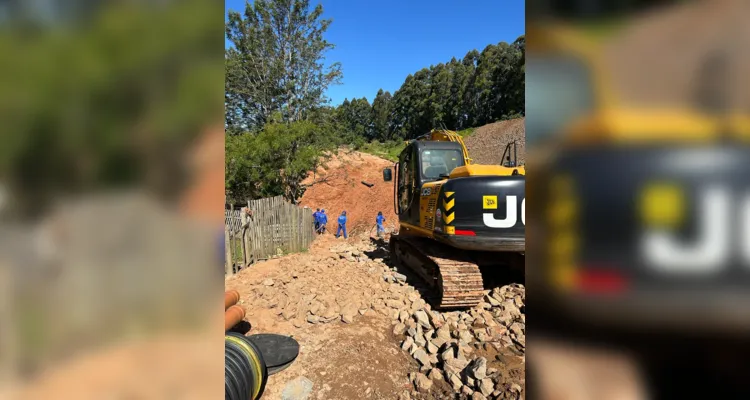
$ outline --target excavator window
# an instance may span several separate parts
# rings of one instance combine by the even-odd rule
[[[422,151],[421,160],[422,173],[423,179],[432,180],[440,179],[442,177],[447,177],[453,169],[464,164],[463,158],[458,150],[452,149],[426,149]]]

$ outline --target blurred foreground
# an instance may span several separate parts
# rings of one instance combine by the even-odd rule
[[[747,2],[730,0],[714,2],[677,2],[626,14],[605,10],[615,3],[591,2],[593,19],[563,19],[553,13],[533,15],[528,26],[527,93],[527,143],[531,216],[526,240],[530,243],[527,266],[530,319],[528,387],[529,398],[606,399],[680,398],[688,396],[735,397],[750,393],[747,381],[750,276],[746,235],[750,234],[746,175],[750,165],[747,77],[750,30],[745,22],[750,13]]]
[[[55,1],[47,2],[7,2],[2,5],[0,113],[4,131],[0,151],[0,398],[38,399],[59,398],[93,399],[112,398],[221,398],[223,391],[223,348],[221,327],[222,253],[217,237],[223,226],[223,127],[218,123],[223,113],[222,4],[211,1],[157,2]]]

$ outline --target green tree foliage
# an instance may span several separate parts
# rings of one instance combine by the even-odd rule
[[[269,123],[261,130],[255,134],[228,135],[225,143],[226,173],[226,189],[230,201],[242,203],[247,199],[282,195],[291,200],[298,199],[304,192],[305,187],[301,183],[309,171],[317,167],[322,153],[327,150],[332,150],[338,143],[335,137],[334,131],[309,121],[299,121],[290,123]]]
[[[230,11],[226,25],[226,36],[232,45],[225,53],[226,163],[225,189],[230,202],[243,203],[248,199],[281,195],[294,202],[305,190],[301,183],[309,171],[315,169],[322,154],[340,144],[344,137],[342,133],[347,132],[350,139],[366,137],[370,129],[369,118],[370,106],[365,99],[357,100],[355,106],[346,110],[346,119],[341,119],[345,111],[327,106],[326,90],[331,85],[339,83],[342,76],[340,63],[326,65],[324,55],[334,46],[325,40],[324,35],[332,20],[322,19],[323,9],[319,4],[311,10],[308,0],[256,0],[252,4],[248,2],[244,13]],[[346,130],[342,130],[344,120],[348,123]]]
[[[340,64],[336,63],[326,66],[324,54],[334,46],[325,40],[324,35],[332,20],[322,19],[323,8],[320,4],[310,11],[309,0],[257,0],[252,3],[248,2],[244,14],[234,11],[229,12],[226,27],[226,36],[233,46],[226,51],[226,67],[225,100],[227,129],[234,134],[262,129],[274,113],[279,112],[283,122],[293,122],[302,120],[328,100],[324,95],[329,86],[340,82],[342,76]]]
[[[409,139],[423,134],[434,128],[445,128],[457,131],[505,119],[524,116],[525,64],[525,36],[520,36],[512,45],[504,42],[487,46],[481,53],[476,50],[470,50],[460,62],[454,58],[446,64],[434,65],[407,76],[403,84],[392,96],[381,89],[376,96],[372,106],[370,123],[371,129],[366,129],[361,114],[352,110],[354,101],[346,101],[339,106],[339,117],[344,129],[368,140],[377,140],[383,142],[395,139]]]
[[[372,105],[371,115],[372,121],[372,138],[378,140],[384,141],[391,140],[392,131],[390,125],[392,106],[392,95],[387,91],[384,92],[381,88],[375,98]]]
[[[369,141],[373,140],[373,131],[372,108],[368,100],[364,97],[360,99],[345,100],[337,109],[338,115],[338,119],[341,124],[340,128],[345,132],[345,138],[353,141],[357,141],[357,139]]]

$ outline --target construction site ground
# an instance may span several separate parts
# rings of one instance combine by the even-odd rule
[[[316,239],[308,251],[258,263],[227,279],[225,288],[238,290],[241,295],[240,305],[246,310],[250,329],[246,334],[273,333],[293,336],[300,344],[300,355],[290,367],[270,377],[263,397],[270,399],[404,399],[491,398],[512,399],[523,398],[525,333],[524,290],[522,285],[512,284],[489,290],[480,306],[468,311],[435,312],[425,300],[428,292],[417,277],[390,264],[386,242],[362,235],[346,240],[327,234]]]

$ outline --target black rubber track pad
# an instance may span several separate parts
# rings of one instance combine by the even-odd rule
[[[268,370],[268,374],[272,375],[285,369],[290,366],[297,357],[299,353],[299,343],[291,337],[277,334],[255,334],[247,337],[259,348],[262,354]]]

